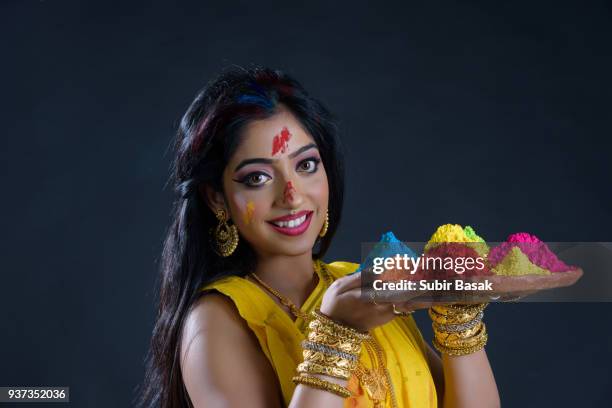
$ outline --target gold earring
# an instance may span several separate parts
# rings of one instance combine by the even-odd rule
[[[319,234],[319,237],[323,237],[326,235],[329,225],[329,219],[328,212],[326,209],[326,215],[324,224]]]
[[[224,209],[217,209],[214,214],[219,222],[213,233],[214,242],[213,246],[217,254],[223,257],[228,257],[234,252],[238,245],[239,237],[236,225],[228,225],[227,220],[229,217]]]

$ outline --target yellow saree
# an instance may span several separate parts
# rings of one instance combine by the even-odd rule
[[[301,318],[293,321],[263,289],[246,279],[233,276],[227,277],[203,287],[201,291],[215,290],[231,298],[241,316],[255,334],[264,353],[270,362],[278,378],[280,384],[285,406],[288,406],[296,386],[291,379],[297,374],[296,367],[303,360],[301,342],[305,339],[307,326]],[[384,325],[371,330],[371,334],[382,348],[395,393],[397,404],[400,408],[409,407],[420,408],[437,407],[437,399],[434,382],[428,365],[424,340],[412,316],[396,318]],[[345,399],[344,407],[370,408],[374,406],[356,376],[352,376],[347,385],[353,396]],[[319,275],[319,283],[301,307],[302,311],[308,313],[320,305],[329,281],[323,274],[323,268],[314,268]],[[333,281],[357,269],[358,264],[347,262],[334,262],[326,265]],[[359,361],[367,367],[372,367],[372,362],[363,347]],[[385,407],[392,407],[391,397],[386,398]]]

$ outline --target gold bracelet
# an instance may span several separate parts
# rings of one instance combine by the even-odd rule
[[[353,370],[357,365],[357,361],[353,361],[334,355],[329,355],[318,351],[308,350],[303,350],[304,362],[311,362],[323,365],[337,367],[343,369],[349,370]]]
[[[320,320],[312,319],[308,325],[310,332],[314,332],[327,335],[335,338],[345,340],[343,341],[360,342],[364,340],[344,330],[340,330],[336,327],[328,324]]]
[[[441,353],[453,356],[459,356],[471,354],[481,349],[486,345],[488,337],[485,332],[485,334],[479,343],[471,347],[457,348],[446,347],[438,343],[435,336],[432,342],[435,348]]]
[[[444,331],[436,330],[435,325],[433,331],[437,338],[443,342],[457,340],[463,340],[468,339],[474,336],[479,333],[482,327],[483,323],[479,321],[479,324],[471,328],[462,331],[454,332],[448,332]]]
[[[314,343],[317,343],[340,350],[346,353],[357,355],[359,355],[362,347],[361,345],[361,341],[348,340],[340,339],[325,333],[322,333],[311,330],[308,334],[308,340]]]
[[[362,341],[370,337],[368,333],[360,332],[352,328],[340,324],[334,321],[330,317],[323,315],[318,309],[311,312],[314,318],[309,325],[310,329],[322,328],[328,333],[337,337],[343,337],[354,338]]]
[[[478,344],[483,338],[487,336],[486,329],[484,322],[482,326],[479,330],[475,335],[466,339],[451,339],[442,337],[439,333],[435,333],[434,337],[439,343],[445,347],[450,348],[461,348],[472,347]]]
[[[467,323],[475,319],[479,314],[479,312],[474,313],[472,312],[464,312],[444,314],[439,312],[432,306],[428,311],[430,317],[435,323],[442,324],[449,324],[458,325]]]
[[[293,377],[292,381],[297,384],[301,384],[313,387],[319,389],[331,392],[343,398],[347,398],[351,396],[351,392],[345,387],[339,385],[332,382],[321,379],[317,377],[303,375]]]
[[[477,313],[485,309],[488,305],[488,303],[482,303],[478,304],[460,304],[440,305],[436,305],[432,306],[437,312],[444,314],[449,314],[462,312],[471,313]]]
[[[299,364],[297,370],[300,373],[323,374],[342,379],[349,379],[351,375],[351,370],[342,369],[337,367],[332,367],[323,365],[308,361],[306,361]]]
[[[457,332],[461,332],[479,325],[482,320],[483,316],[483,312],[481,310],[474,319],[468,322],[461,324],[439,324],[435,322],[432,322],[432,328],[437,331],[450,333]]]

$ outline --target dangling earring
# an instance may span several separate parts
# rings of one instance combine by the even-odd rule
[[[219,223],[213,233],[211,228],[211,233],[213,240],[213,246],[217,254],[223,257],[228,257],[234,252],[238,245],[239,237],[238,230],[235,225],[228,225],[227,220],[229,217],[224,209],[219,209],[215,211],[215,215]]]
[[[319,234],[319,237],[323,237],[326,235],[329,225],[329,221],[328,212],[326,209],[326,215],[324,224]]]

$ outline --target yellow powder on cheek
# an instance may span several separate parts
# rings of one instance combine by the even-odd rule
[[[246,208],[243,217],[244,221],[246,225],[249,225],[252,220],[254,214],[255,206],[253,201],[249,200],[246,205]]]

